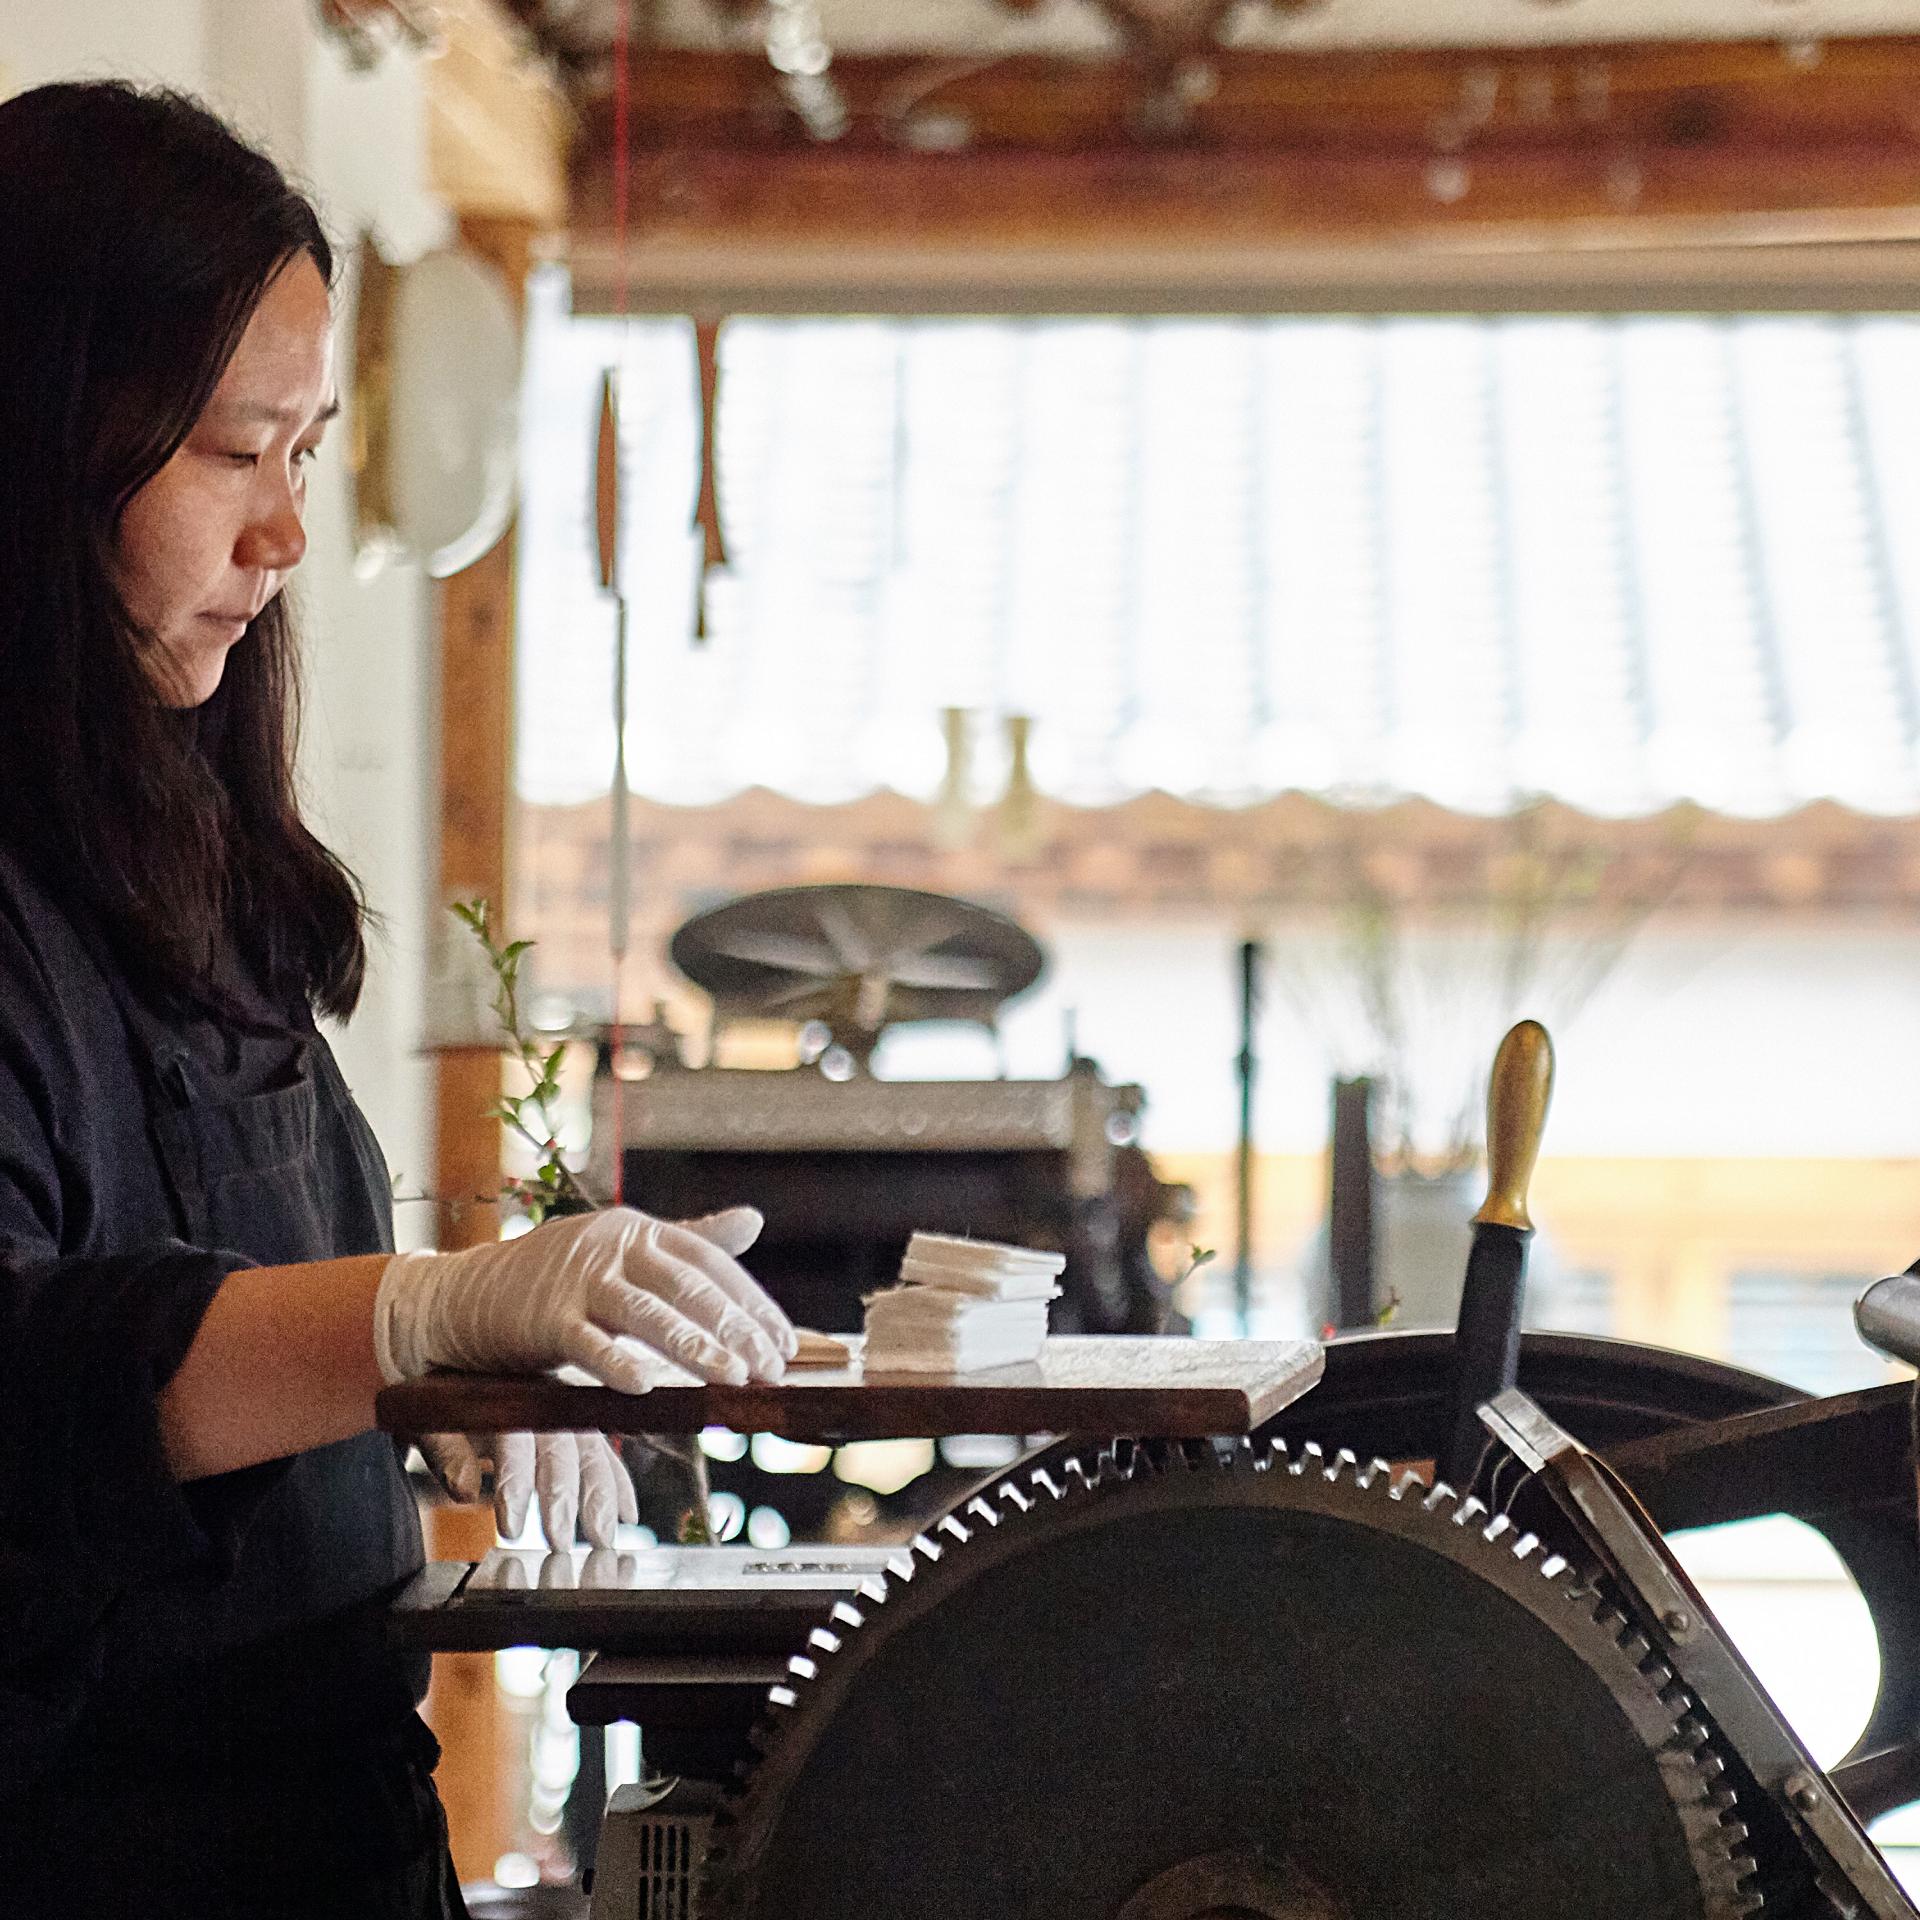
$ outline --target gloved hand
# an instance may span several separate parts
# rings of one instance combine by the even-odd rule
[[[519,1238],[457,1251],[396,1254],[383,1271],[374,1306],[374,1345],[381,1376],[391,1385],[438,1368],[524,1373],[575,1363],[618,1391],[645,1392],[652,1381],[646,1362],[616,1344],[616,1335],[632,1336],[705,1381],[779,1380],[798,1342],[786,1316],[737,1262],[763,1225],[758,1211],[742,1206],[690,1223],[666,1223],[626,1207],[550,1220]]]
[[[539,1492],[542,1531],[549,1546],[558,1553],[574,1545],[576,1514],[591,1548],[613,1547],[617,1522],[635,1523],[638,1510],[633,1482],[613,1443],[599,1432],[516,1433],[489,1435],[429,1434],[416,1443],[442,1486],[456,1501],[473,1502],[481,1496],[484,1470],[490,1465],[494,1476],[494,1509],[497,1528],[504,1539],[516,1539],[524,1528],[530,1493]]]

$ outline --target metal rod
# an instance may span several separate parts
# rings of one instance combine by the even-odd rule
[[[1374,1171],[1370,1129],[1371,1079],[1333,1081],[1328,1213],[1328,1287],[1324,1323],[1338,1331],[1372,1326],[1378,1315],[1375,1275]]]
[[[1259,973],[1263,950],[1258,942],[1248,940],[1239,947],[1240,987],[1240,1050],[1236,1059],[1239,1088],[1239,1121],[1236,1162],[1236,1252],[1234,1276],[1234,1307],[1241,1332],[1249,1330],[1252,1288],[1254,1217],[1253,1188],[1254,1175],[1253,1154],[1254,1098],[1257,1067],[1255,1037],[1259,1002]]]

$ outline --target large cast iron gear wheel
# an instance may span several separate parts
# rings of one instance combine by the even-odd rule
[[[771,1699],[756,1767],[716,1829],[703,1910],[727,1920],[1507,1920],[1721,1920],[1756,1910],[1744,1828],[1690,1699],[1593,1581],[1478,1505],[1385,1468],[1275,1443],[1145,1450],[1127,1445],[1004,1483],[922,1537],[883,1582],[837,1612]]]

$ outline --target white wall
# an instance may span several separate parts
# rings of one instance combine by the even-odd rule
[[[1538,1012],[1554,1032],[1559,1066],[1546,1150],[1568,1156],[1913,1158],[1920,1146],[1920,927],[1882,917],[1797,926],[1693,923],[1678,917],[1646,927],[1600,991],[1571,1019],[1533,999],[1513,1012]],[[1069,1010],[1080,1046],[1112,1079],[1140,1081],[1149,1093],[1145,1144],[1172,1152],[1226,1151],[1237,1123],[1238,988],[1233,927],[1192,922],[1100,929],[1059,926],[1041,935],[1052,961],[1046,981],[1004,1021],[1009,1069],[1018,1075],[1060,1072]],[[1280,988],[1274,961],[1259,1030],[1258,1144],[1264,1152],[1313,1154],[1325,1147],[1332,1059],[1319,1024]],[[877,1062],[889,1076],[993,1071],[991,1047],[963,1029],[896,1029]],[[1464,993],[1426,1065],[1481,1086],[1508,1011]],[[1271,936],[1277,950],[1303,937],[1281,929]]]
[[[430,1064],[417,1053],[434,847],[434,691],[428,587],[415,568],[392,567],[365,581],[354,570],[343,420],[314,474],[309,515],[310,551],[295,583],[308,639],[308,691],[302,769],[311,818],[362,879],[384,926],[374,937],[369,987],[352,1027],[335,1039],[342,1063],[406,1191],[419,1191],[432,1180]],[[14,88],[82,75],[117,75],[174,85],[201,94],[313,193],[345,269],[360,232],[376,226],[389,257],[410,258],[442,239],[450,223],[425,182],[424,84],[414,56],[392,53],[372,75],[354,74],[315,26],[308,0],[5,0],[0,6],[0,75]],[[400,1209],[403,1245],[425,1225],[425,1208]],[[340,309],[346,314],[352,275],[343,270]]]
[[[206,0],[10,0],[0,15],[0,77],[15,89],[59,79],[92,76],[118,76],[192,87],[200,81],[204,51]]]

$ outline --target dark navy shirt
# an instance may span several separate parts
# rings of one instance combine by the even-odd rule
[[[377,1188],[378,1153],[304,1007],[235,1023],[178,1013],[150,1018],[196,1100],[189,1147],[225,1234],[246,1241],[249,1184],[271,1199],[275,1223],[251,1251],[193,1235],[158,1140],[179,1118],[152,1106],[151,1048],[131,1026],[109,962],[36,883],[0,850],[0,1796],[94,1743],[121,1749],[144,1715],[183,1737],[192,1716],[341,1739],[411,1706],[424,1684],[421,1668],[386,1651],[376,1626],[381,1594],[421,1562],[418,1519],[390,1443],[378,1434],[183,1486],[170,1476],[159,1441],[156,1397],[178,1366],[221,1280],[239,1266],[371,1252],[391,1246],[388,1195]]]

